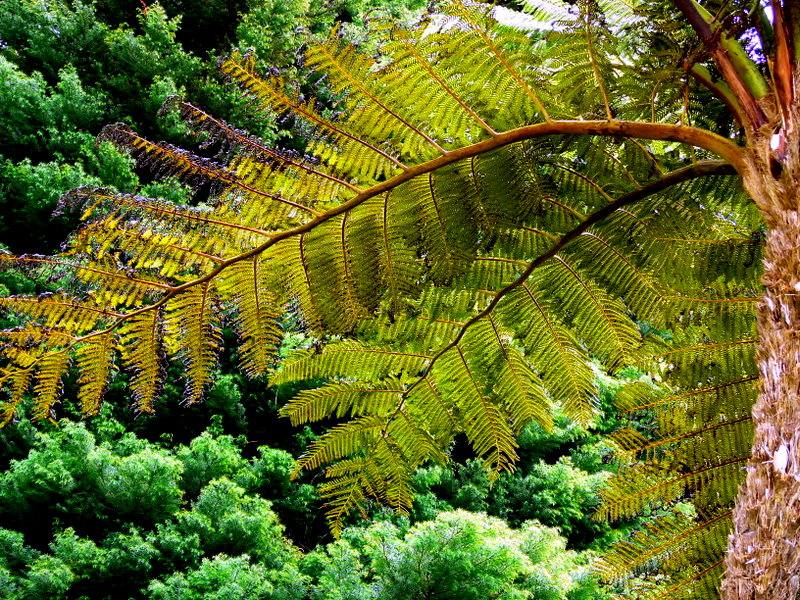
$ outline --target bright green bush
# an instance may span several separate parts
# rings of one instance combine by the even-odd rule
[[[323,600],[423,600],[429,598],[444,600],[506,600],[530,598],[540,600],[572,600],[605,597],[586,571],[587,556],[566,549],[566,542],[556,529],[529,520],[519,529],[513,529],[501,520],[482,513],[457,511],[439,514],[434,520],[419,523],[407,530],[387,522],[378,522],[365,529],[346,529],[341,539],[311,553],[302,560],[303,571],[313,576],[312,598]]]
[[[230,557],[221,554],[211,559],[204,559],[199,567],[186,573],[175,573],[164,581],[153,581],[148,588],[148,597],[152,600],[300,600],[304,598],[305,586],[302,577],[295,573],[293,579],[257,564],[251,564],[246,556]]]
[[[180,528],[190,534],[197,533],[207,554],[225,553],[231,555],[246,554],[270,568],[277,568],[293,559],[290,546],[283,537],[283,529],[267,500],[247,495],[243,489],[226,478],[215,480],[204,488],[197,500],[193,503],[191,511],[186,511],[179,515]]]
[[[196,498],[200,492],[210,481],[224,477],[235,481],[247,466],[247,461],[242,457],[231,436],[213,436],[207,431],[192,440],[189,446],[180,446],[175,453],[183,465],[182,488],[189,498]]]

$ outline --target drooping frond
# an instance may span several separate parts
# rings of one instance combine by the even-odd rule
[[[616,399],[621,411],[649,422],[655,428],[647,437],[635,428],[623,429],[614,435],[623,467],[608,483],[598,515],[620,519],[645,511],[682,502],[693,504],[697,518],[682,517],[682,524],[660,518],[631,540],[616,543],[599,565],[600,574],[614,579],[639,573],[662,580],[656,587],[633,589],[619,598],[714,598],[719,585],[730,522],[730,510],[744,476],[744,466],[750,458],[753,433],[751,410],[758,390],[755,360],[754,298],[737,296],[752,285],[753,272],[727,270],[727,277],[707,282],[709,254],[697,253],[685,267],[678,288],[662,296],[663,323],[675,333],[669,341],[655,338],[641,350],[651,371],[661,375],[661,383],[639,381],[625,386]],[[723,236],[724,243],[735,249],[735,241]],[[740,247],[751,245],[749,238],[738,241]],[[699,241],[703,246],[715,241],[711,237]],[[671,274],[663,282],[672,282]]]
[[[287,84],[282,77],[259,78],[252,67],[252,62],[248,56],[235,54],[230,58],[220,62],[221,71],[260,103],[262,108],[280,114],[289,114],[300,121],[315,134],[310,143],[310,151],[322,161],[336,177],[356,176],[358,182],[363,185],[391,175],[396,169],[405,167],[392,153],[379,147],[365,135],[349,131],[346,125],[331,122],[323,117],[311,101],[303,100],[286,90]]]
[[[65,374],[69,365],[69,354],[62,351],[52,351],[45,354],[38,362],[33,391],[35,396],[33,414],[34,418],[52,418],[50,412],[53,406],[58,400],[62,386],[62,378]]]
[[[164,173],[178,178],[185,183],[195,186],[205,183],[211,184],[212,193],[222,194],[223,198],[228,195],[238,198],[242,197],[251,201],[255,198],[261,203],[271,207],[265,214],[275,219],[274,223],[264,219],[270,226],[289,222],[299,216],[314,215],[318,214],[313,208],[270,191],[253,187],[246,182],[247,176],[243,177],[241,172],[232,172],[224,166],[212,162],[207,159],[191,155],[180,149],[167,145],[155,144],[141,137],[124,125],[107,126],[101,136],[127,148],[131,149],[141,164],[155,169],[157,174]]]
[[[621,598],[645,598],[649,600],[673,598],[708,598],[713,596],[721,574],[721,563],[718,558],[725,550],[727,543],[727,535],[731,525],[730,510],[700,518],[693,518],[678,511],[655,518],[630,539],[616,543],[595,567],[597,571],[604,579],[619,582],[627,592],[617,596]],[[634,587],[625,583],[630,574],[648,574],[657,559],[665,567],[655,586],[649,578],[638,581],[639,585]]]
[[[142,412],[152,412],[155,398],[159,392],[162,376],[162,330],[163,326],[160,311],[152,310],[128,318],[120,328],[120,341],[122,360],[125,367],[133,372],[129,384],[136,409]]]
[[[290,418],[293,426],[334,417],[341,419],[347,416],[357,416],[365,414],[386,415],[400,403],[400,398],[405,392],[402,383],[394,378],[387,378],[369,388],[360,382],[339,382],[328,384],[322,387],[302,392],[295,397],[292,402],[282,410],[282,414]]]
[[[98,412],[109,380],[113,369],[115,355],[114,350],[115,338],[114,331],[96,336],[87,343],[83,344],[76,349],[75,360],[77,368],[81,375],[78,381],[78,400],[84,414],[93,415]]]
[[[588,359],[588,353],[571,330],[565,326],[554,309],[553,300],[547,297],[541,289],[526,283],[510,294],[507,301],[498,308],[501,318],[517,331],[526,352],[526,358],[540,373],[549,391],[565,408],[570,413],[588,421],[592,413],[592,398],[595,393],[595,385]]]
[[[201,400],[204,388],[212,382],[213,369],[216,363],[217,353],[221,344],[221,334],[218,301],[210,282],[191,287],[186,293],[175,296],[166,305],[166,343],[177,348],[175,354],[184,365],[184,375],[186,382],[185,397],[187,404]]]
[[[25,394],[30,387],[34,372],[32,367],[23,368],[14,366],[8,366],[0,376],[0,383],[4,388],[8,395],[8,399],[0,405],[0,425],[5,425],[13,419],[18,406],[22,403]]]
[[[0,306],[10,312],[18,312],[48,328],[57,327],[62,331],[76,334],[80,334],[93,329],[98,323],[107,322],[122,315],[114,311],[107,310],[90,302],[80,301],[66,295],[57,293],[35,297],[16,297],[12,296],[0,298]]]
[[[457,397],[456,410],[465,429],[465,433],[477,454],[483,457],[488,467],[494,471],[509,470],[517,457],[515,448],[517,444],[507,418],[494,398],[480,381],[463,348],[459,345],[443,354],[437,365],[436,377],[439,382],[439,387],[444,390],[452,397]]]
[[[281,310],[277,302],[277,295],[270,289],[265,267],[260,256],[256,256],[251,259],[239,262],[224,271],[216,281],[216,285],[220,298],[220,304],[233,308],[232,321],[239,337],[238,351],[242,370],[249,376],[265,375],[271,366],[282,336],[282,331],[280,326]]]

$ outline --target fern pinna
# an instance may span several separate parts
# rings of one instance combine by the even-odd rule
[[[514,468],[517,433],[532,420],[548,426],[554,405],[582,424],[592,422],[598,410],[592,360],[612,370],[633,364],[656,375],[656,383],[633,382],[618,401],[622,410],[654,421],[655,441],[630,428],[615,435],[625,465],[608,487],[600,514],[615,519],[656,510],[646,529],[614,547],[598,566],[602,575],[624,582],[632,573],[660,573],[653,587],[628,591],[636,598],[711,598],[719,583],[732,506],[753,436],[749,413],[756,391],[754,305],[759,287],[761,217],[748,202],[737,177],[744,160],[730,121],[718,116],[734,105],[722,82],[704,81],[698,60],[675,62],[679,47],[637,62],[630,56],[653,38],[658,8],[615,2],[553,2],[530,2],[528,16],[465,2],[451,2],[408,31],[383,26],[378,56],[368,56],[336,34],[306,51],[305,65],[323,72],[337,103],[334,110],[302,95],[278,75],[260,76],[253,56],[238,53],[220,61],[221,72],[251,98],[253,109],[287,116],[307,142],[303,155],[277,149],[177,98],[169,101],[183,119],[221,149],[215,160],[144,139],[124,125],[108,126],[102,134],[159,172],[212,190],[211,201],[197,208],[100,189],[76,189],[63,199],[64,209],[82,209],[84,223],[60,256],[0,256],[5,268],[25,267],[68,277],[70,290],[38,298],[2,297],[0,305],[24,318],[24,325],[3,333],[3,422],[11,421],[26,393],[34,392],[34,417],[49,417],[70,364],[79,371],[79,397],[87,415],[96,412],[117,364],[131,373],[131,394],[137,411],[151,411],[167,357],[185,364],[187,402],[199,401],[212,376],[225,321],[238,333],[240,365],[251,376],[267,375],[271,384],[321,378],[327,383],[298,395],[281,411],[296,425],[333,417],[342,420],[303,454],[297,469],[324,468],[329,482],[322,488],[334,532],[345,515],[372,496],[403,512],[412,504],[411,472],[428,460],[446,461],[448,448],[461,431],[493,474]],[[273,368],[286,312],[294,313],[308,334],[325,342]],[[675,29],[676,47],[686,39],[686,29]],[[690,513],[673,508],[678,502],[693,503]]]

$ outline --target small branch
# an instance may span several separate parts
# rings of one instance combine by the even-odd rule
[[[776,0],[770,0],[774,17],[775,48],[773,60],[770,65],[776,94],[784,125],[784,135],[789,135],[792,129],[791,114],[791,108],[794,97],[794,66],[792,56],[791,43],[784,19],[781,3]]]
[[[784,5],[784,14],[787,33],[789,38],[790,46],[792,50],[791,58],[794,63],[800,59],[800,3],[796,0],[785,0]]]
[[[672,0],[687,19],[720,69],[724,79],[740,102],[747,117],[748,125],[756,130],[768,122],[766,116],[758,104],[757,99],[766,93],[766,85],[757,69],[746,56],[741,60],[735,61],[729,53],[733,50],[730,43],[727,49],[722,48],[720,40],[725,32],[715,32],[708,20],[713,17],[702,14],[699,6],[692,0]],[[738,46],[738,42],[730,40],[734,44]]]
[[[725,104],[740,127],[744,125],[744,120],[742,114],[742,108],[737,99],[725,82],[714,82],[710,72],[707,68],[702,65],[696,63],[691,65],[687,70],[692,77],[693,77],[708,89],[719,99]]]

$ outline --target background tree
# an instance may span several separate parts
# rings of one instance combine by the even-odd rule
[[[157,115],[166,98],[175,93],[212,111],[218,117],[231,120],[267,141],[274,141],[281,127],[270,113],[249,111],[246,100],[225,85],[217,73],[216,58],[236,46],[251,47],[271,58],[275,67],[291,68],[293,78],[309,87],[313,84],[297,61],[297,52],[310,32],[326,32],[336,24],[343,24],[354,38],[363,38],[364,19],[377,13],[405,19],[424,4],[418,1],[262,2],[147,3],[113,0],[90,3],[67,1],[22,0],[8,5],[0,16],[0,76],[6,84],[0,92],[0,203],[3,215],[0,224],[0,240],[14,252],[52,252],[58,249],[77,220],[50,217],[60,195],[81,185],[102,185],[127,193],[153,181],[147,170],[134,170],[134,165],[110,144],[95,144],[95,138],[104,124],[124,121],[145,135],[180,144],[194,143],[175,117]],[[138,191],[177,202],[188,202],[192,192],[169,182],[165,185],[146,186]],[[201,188],[194,201],[206,196]]]
[[[559,600],[606,597],[596,591],[585,564],[588,556],[565,550],[563,539],[555,529],[544,527],[536,521],[527,521],[518,529],[511,529],[502,521],[477,512],[442,512],[435,520],[418,524],[405,531],[387,522],[378,522],[365,529],[353,528],[345,530],[341,539],[309,554],[303,559],[302,568],[312,577],[311,596],[328,600],[352,598],[391,600],[396,598],[499,599],[527,598]]]
[[[659,555],[669,576],[640,596],[710,595],[720,579],[727,534],[734,522],[722,595],[727,598],[794,598],[797,591],[796,519],[776,517],[794,502],[796,358],[794,284],[797,241],[794,67],[795,13],[774,1],[770,19],[759,6],[709,6],[676,0],[675,8],[611,3],[531,4],[533,18],[455,2],[412,30],[387,30],[377,56],[363,55],[339,36],[308,50],[305,63],[326,73],[330,103],[314,103],[278,75],[259,76],[251,55],[235,53],[220,68],[264,110],[288,117],[309,141],[303,155],[278,151],[185,102],[176,104],[184,120],[220,143],[216,163],[147,140],[123,125],[107,128],[103,138],[132,149],[140,160],[215,192],[215,206],[191,208],[88,188],[76,191],[64,204],[81,208],[87,221],[63,257],[6,257],[6,264],[75,274],[74,292],[32,300],[7,298],[2,303],[32,320],[6,335],[7,421],[33,381],[35,417],[49,416],[70,356],[80,370],[79,393],[87,412],[95,412],[111,369],[111,348],[119,346],[139,411],[150,411],[160,377],[162,350],[184,362],[187,402],[197,401],[210,383],[224,315],[240,335],[239,359],[248,374],[266,374],[279,341],[284,307],[290,307],[307,331],[330,344],[300,352],[272,379],[273,383],[324,377],[331,382],[298,395],[283,411],[296,423],[351,416],[313,444],[299,466],[313,469],[329,462],[326,494],[334,524],[371,494],[404,511],[412,502],[411,472],[430,458],[441,462],[459,430],[492,472],[508,470],[517,456],[515,436],[532,419],[549,427],[551,399],[578,421],[589,422],[597,411],[590,353],[614,370],[648,355],[666,371],[666,387],[635,381],[620,405],[632,413],[643,412],[657,426],[657,442],[647,441],[635,427],[618,434],[619,445],[651,461],[624,471],[610,485],[603,513],[615,518],[689,499],[693,510],[667,509],[636,539],[618,546],[604,564],[608,577],[648,566]],[[766,296],[755,333],[753,309],[766,224]],[[752,350],[759,335],[761,394],[750,419],[756,377]],[[749,473],[732,519],[730,510],[745,462]],[[674,10],[682,11],[686,22],[675,25]]]

